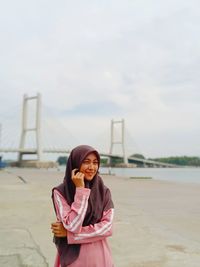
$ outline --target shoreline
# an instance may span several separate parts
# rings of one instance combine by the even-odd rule
[[[107,175],[101,174],[106,185],[110,188],[114,202],[115,208],[114,231],[113,236],[108,239],[111,246],[115,267],[199,267],[200,257],[200,184],[187,183],[183,183],[151,179],[129,179],[128,177]],[[55,170],[33,169],[20,169],[16,168],[0,172],[0,199],[1,211],[0,216],[1,230],[0,255],[0,262],[5,259],[5,255],[19,254],[22,260],[27,260],[27,246],[32,247],[32,262],[26,263],[28,267],[52,267],[56,251],[52,240],[52,236],[50,228],[50,223],[55,220],[55,217],[51,200],[51,188],[62,181],[64,172]],[[24,247],[18,250],[19,242],[24,241]],[[7,233],[10,232],[10,240],[7,240]],[[33,264],[37,261],[36,265]]]

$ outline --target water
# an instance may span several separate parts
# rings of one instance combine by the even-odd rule
[[[160,180],[189,183],[200,183],[200,168],[111,168],[111,173],[119,176],[130,177],[152,177],[153,179]],[[105,167],[101,167],[100,169],[100,173],[104,174],[104,173],[108,174],[109,172],[109,168]],[[65,170],[65,166],[60,166],[59,169],[63,171]]]
[[[128,177],[152,177],[153,179],[160,180],[189,183],[200,183],[200,168],[111,168],[111,173],[116,175]],[[109,168],[101,167],[100,169],[100,173],[107,173],[109,172]]]

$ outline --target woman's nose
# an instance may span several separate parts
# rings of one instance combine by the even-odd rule
[[[94,164],[92,163],[90,163],[89,166],[90,169],[93,169],[94,168]]]

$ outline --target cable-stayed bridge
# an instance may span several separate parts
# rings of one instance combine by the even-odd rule
[[[41,161],[43,153],[49,153],[51,154],[56,153],[60,153],[69,154],[71,150],[70,148],[66,148],[63,146],[60,148],[56,147],[52,148],[44,148],[42,143],[41,118],[41,95],[37,94],[36,96],[30,97],[24,94],[23,104],[21,133],[19,137],[20,141],[18,147],[1,147],[1,141],[0,144],[0,153],[18,153],[18,162],[22,162],[25,155],[27,156],[36,155],[36,160]],[[175,167],[174,165],[170,164],[163,163],[150,160],[138,158],[131,156],[126,157],[125,144],[125,127],[124,125],[125,123],[123,119],[117,121],[111,120],[110,148],[109,152],[105,152],[100,151],[100,155],[109,159],[109,163],[114,158],[123,159],[124,165],[130,161],[133,163],[146,166],[163,167]],[[27,147],[26,143],[27,135],[31,133],[34,133],[36,142],[34,147]],[[31,119],[34,122],[30,128],[29,124],[29,118],[28,114],[29,108],[29,103],[34,101],[35,107],[34,113]],[[121,130],[120,137],[116,142],[115,137],[115,125],[119,125]],[[121,154],[113,153],[115,145],[121,145]]]

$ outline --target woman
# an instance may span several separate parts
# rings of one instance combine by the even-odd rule
[[[52,197],[57,218],[57,222],[52,224],[51,228],[54,235],[54,240],[58,251],[54,267],[113,267],[112,259],[110,249],[107,242],[107,237],[112,235],[112,230],[114,210],[113,203],[111,197],[110,191],[104,184],[98,173],[100,162],[100,157],[98,152],[92,147],[86,145],[82,145],[73,149],[68,159],[63,183],[57,187],[53,188]]]

